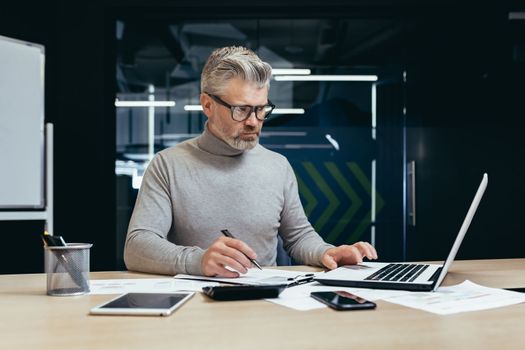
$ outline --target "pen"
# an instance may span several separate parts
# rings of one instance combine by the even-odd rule
[[[51,251],[54,254],[58,261],[65,269],[69,274],[76,285],[77,284],[83,290],[89,291],[89,285],[84,277],[83,278],[82,272],[73,259],[72,260],[69,252],[56,249]],[[50,247],[60,247],[67,246],[64,240],[61,236],[54,236],[50,235],[46,230],[41,236],[43,240],[45,246]]]
[[[245,254],[243,253],[253,264],[261,270],[262,270],[262,268],[259,264],[255,259],[252,259]],[[224,234],[224,236],[235,239],[235,237],[226,229],[220,231]]]
[[[313,273],[309,273],[302,276],[298,276],[294,278],[288,278],[289,281],[294,281],[286,286],[289,287],[290,287],[299,285],[307,283],[312,282],[315,276]]]
[[[45,245],[48,246],[65,246],[67,245],[64,240],[61,236],[54,236],[50,235],[46,230],[43,235],[41,235],[42,238]]]

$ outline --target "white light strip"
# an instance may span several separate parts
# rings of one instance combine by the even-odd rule
[[[376,161],[377,160],[373,159],[371,165],[371,195],[371,222],[372,224],[376,222],[376,170]]]
[[[266,130],[262,132],[261,136],[268,137],[275,137],[273,136],[282,137],[302,137],[307,136],[307,132],[301,131],[289,131],[291,132],[285,131],[266,131]]]
[[[309,75],[311,74],[311,70],[309,69],[272,69],[272,75]]]
[[[272,113],[273,114],[304,114],[306,111],[302,108],[275,108]],[[185,105],[184,108],[185,111],[201,111],[203,110],[201,105]]]
[[[509,20],[525,20],[525,12],[509,12],[508,17]]]
[[[201,105],[185,105],[184,108],[185,111],[202,111],[203,109]]]
[[[375,75],[308,75],[302,76],[284,75],[282,76],[276,76],[273,78],[277,81],[377,81],[379,76]]]
[[[333,146],[330,144],[265,144],[264,147],[272,149],[333,149]]]
[[[371,95],[371,110],[372,122],[371,120],[372,128],[372,139],[375,140],[376,138],[377,117],[377,88],[376,90],[377,84],[375,83],[372,84]]]
[[[305,110],[301,108],[275,108],[272,112],[272,114],[304,114],[305,112]]]
[[[332,138],[330,134],[326,134],[325,136],[326,138],[334,148],[335,150],[339,151],[340,149],[338,142],[334,139]]]
[[[372,123],[372,128],[376,128],[377,126],[377,91],[376,84],[372,84],[371,95],[371,110],[372,118],[371,125]]]
[[[154,94],[155,90],[154,85],[150,84],[148,89],[149,93],[148,98],[148,155],[149,160],[152,160],[154,155],[154,146],[155,124],[155,106],[152,104],[159,101],[155,101],[155,96]]]
[[[175,101],[125,101],[115,100],[115,106],[118,107],[172,107],[176,105]]]
[[[376,243],[376,229],[375,225],[376,219],[376,159],[373,159],[371,165],[371,221],[371,236],[370,241],[371,245],[375,247]]]

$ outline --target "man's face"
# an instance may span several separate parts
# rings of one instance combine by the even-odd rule
[[[218,103],[206,94],[201,94],[201,102],[204,112],[208,118],[208,125],[210,132],[227,143],[234,148],[240,150],[245,150],[253,148],[257,145],[263,122],[257,119],[254,112],[246,119],[240,122],[232,119],[231,112],[229,108]],[[239,78],[234,78],[228,83],[219,97],[228,104],[236,106],[246,105],[255,106],[261,106],[268,104],[268,91],[267,87],[259,88],[254,84],[243,80]]]

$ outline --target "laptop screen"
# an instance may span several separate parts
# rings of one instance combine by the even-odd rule
[[[434,287],[434,292],[439,287],[447,273],[450,266],[454,260],[475,213],[478,207],[482,197],[484,193],[488,183],[488,177],[487,173],[485,173],[480,184],[472,202],[464,220],[450,252],[447,258],[439,276]]]

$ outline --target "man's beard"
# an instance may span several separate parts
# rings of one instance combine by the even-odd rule
[[[232,138],[226,138],[226,142],[232,147],[238,150],[248,150],[253,148],[257,145],[258,141],[258,137],[257,137],[253,140],[249,141],[240,139],[240,135],[236,137]]]
[[[237,136],[231,137],[226,136],[224,137],[224,141],[229,145],[234,148],[242,151],[252,149],[258,144],[258,139],[259,139],[258,135],[256,136],[254,140],[243,140],[241,137],[242,132],[246,132],[251,133],[256,132],[257,128],[251,128],[247,129],[243,129]],[[222,129],[223,135],[227,135],[227,130]]]

